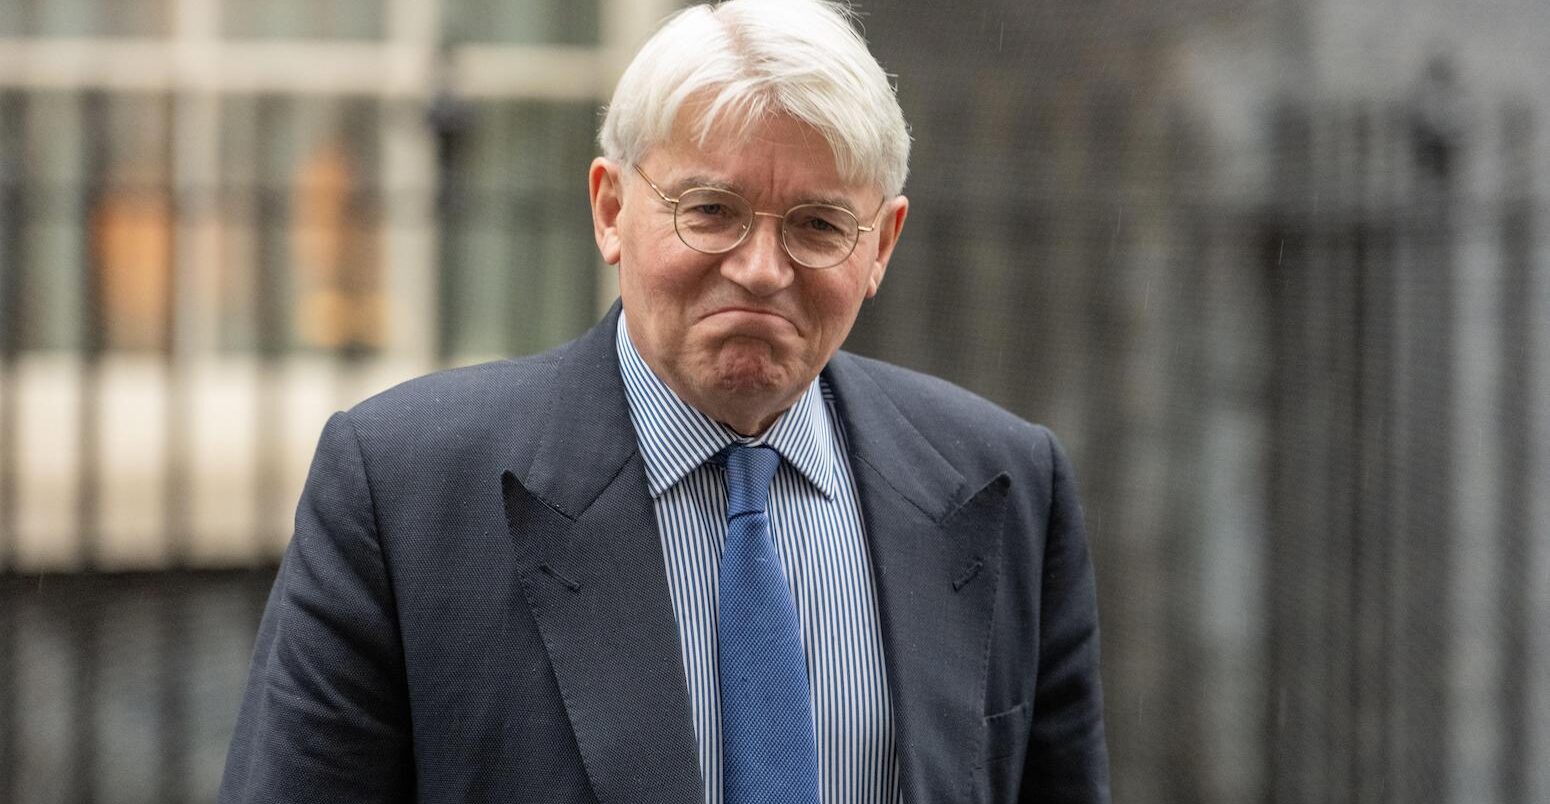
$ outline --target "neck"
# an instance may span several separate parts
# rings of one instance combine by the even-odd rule
[[[787,410],[795,404],[796,398],[761,404],[745,398],[730,400],[704,399],[692,394],[686,394],[669,381],[669,386],[687,403],[711,418],[728,427],[742,437],[755,437],[761,435]]]

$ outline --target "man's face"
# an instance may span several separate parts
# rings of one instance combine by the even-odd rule
[[[746,240],[727,254],[709,255],[688,248],[674,231],[673,211],[633,169],[625,176],[618,165],[601,158],[593,163],[590,179],[596,235],[605,261],[619,266],[620,291],[630,337],[648,364],[685,401],[746,435],[762,431],[804,391],[848,335],[864,299],[876,294],[908,210],[902,195],[885,202],[876,231],[862,233],[854,251],[839,265],[817,270],[798,265],[781,249],[779,218],[758,215]],[[704,149],[685,136],[649,152],[639,165],[671,199],[692,187],[708,185],[733,190],[751,202],[756,210],[781,214],[796,204],[820,202],[845,206],[865,225],[871,225],[883,199],[875,188],[847,185],[839,179],[828,144],[815,129],[787,117],[758,124],[749,139],[731,146],[713,135]]]

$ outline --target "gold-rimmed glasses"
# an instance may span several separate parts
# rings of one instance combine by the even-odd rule
[[[705,254],[722,254],[734,250],[747,239],[756,217],[770,217],[780,220],[781,247],[795,263],[811,269],[829,268],[844,262],[854,250],[862,233],[874,231],[881,217],[882,203],[870,225],[862,225],[854,213],[842,207],[820,203],[799,204],[780,214],[755,210],[750,202],[737,193],[722,188],[696,187],[685,190],[676,198],[670,197],[636,164],[635,169],[662,200],[673,208],[674,229],[686,247]]]

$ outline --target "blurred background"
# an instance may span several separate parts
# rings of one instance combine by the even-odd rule
[[[1106,694],[1116,802],[1548,803],[1550,792],[1550,6],[1541,0],[1094,0],[870,1],[860,7],[872,49],[896,80],[915,138],[909,227],[881,296],[864,310],[849,347],[950,378],[1056,430],[1071,450],[1084,491],[1102,604]],[[316,438],[328,413],[426,370],[546,349],[585,330],[615,296],[593,246],[583,180],[599,112],[620,70],[672,0],[0,0],[0,803],[212,801],[261,611]]]

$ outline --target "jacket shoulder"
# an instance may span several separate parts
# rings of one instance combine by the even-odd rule
[[[454,415],[461,409],[488,410],[491,403],[510,404],[542,391],[560,361],[560,350],[555,350],[538,355],[489,362],[443,370],[409,379],[364,399],[347,412],[357,420],[388,419],[419,414]]]
[[[353,428],[368,462],[381,457],[391,462],[442,458],[440,464],[458,455],[465,460],[487,453],[525,454],[539,434],[535,429],[542,412],[549,410],[554,377],[563,356],[562,349],[543,354],[449,369],[410,379],[361,401],[342,415]]]
[[[842,352],[845,358],[877,384],[900,410],[912,419],[943,427],[996,431],[1021,431],[1029,435],[1042,435],[1048,432],[1044,426],[1031,422],[978,394],[944,379],[880,360]]]
[[[1060,450],[1057,440],[1045,426],[1031,422],[976,393],[941,378],[879,360],[841,352],[848,369],[863,375],[944,458],[963,469],[977,468],[982,471],[999,466],[1031,466],[1037,474],[1047,473]],[[840,400],[845,404],[867,404],[866,400]]]

